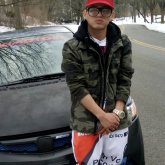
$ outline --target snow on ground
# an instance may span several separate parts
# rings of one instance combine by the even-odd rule
[[[155,23],[149,24],[151,23],[144,23],[144,22],[143,18],[139,17],[141,18],[137,17],[137,22],[135,23],[133,23],[132,18],[128,17],[124,17],[126,18],[114,19],[114,21],[112,21],[118,25],[127,24],[139,24],[144,25],[150,30],[152,30],[160,32],[165,33],[165,24]],[[4,26],[0,26],[0,33],[8,31],[11,31],[15,29],[13,28],[6,27]],[[79,25],[72,24],[68,24],[70,25],[65,25],[70,28],[74,31],[78,30],[77,29],[77,26]],[[147,20],[150,20],[150,18],[147,18]]]
[[[8,31],[12,31],[16,29],[7,27],[4,26],[0,26],[0,33],[1,33]]]
[[[153,24],[149,23],[145,23],[143,18],[142,17],[138,18],[140,17],[137,17],[137,21],[138,22],[134,23],[133,22],[132,18],[128,17],[120,19],[115,19],[113,22],[119,25],[125,24],[140,24],[145,26],[150,30],[152,30],[160,32],[165,33],[165,24],[157,23],[151,23]],[[150,21],[150,17],[148,17],[147,20]]]

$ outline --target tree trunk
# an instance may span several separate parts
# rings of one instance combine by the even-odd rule
[[[149,11],[151,12],[151,25],[154,21],[154,15],[153,11]]]
[[[158,2],[161,14],[161,23],[164,24],[165,23],[164,19],[165,13],[165,2],[164,1],[160,1]]]
[[[15,29],[22,29],[23,28],[23,24],[20,11],[19,3],[17,3],[18,1],[17,0],[13,0],[13,7],[15,18],[14,16],[15,24]]]
[[[164,19],[165,13],[164,9],[161,9],[161,23],[164,24],[165,23]]]
[[[133,13],[134,23],[136,23],[136,10],[134,6],[133,7]]]

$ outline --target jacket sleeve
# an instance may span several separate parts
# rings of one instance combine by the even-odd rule
[[[130,41],[126,35],[124,35],[122,36],[123,48],[121,58],[120,64],[120,68],[118,74],[117,89],[116,100],[121,100],[125,102],[125,104],[130,94],[131,80],[132,76],[134,72],[134,69],[132,67],[132,46]]]
[[[63,72],[65,73],[66,77],[66,81],[68,86],[70,90],[72,99],[76,99],[78,102],[84,97],[88,94],[89,94],[88,90],[85,87],[85,78],[83,70],[81,57],[80,57],[77,49],[78,43],[78,42],[73,39],[71,40],[66,42],[64,45],[62,55],[63,53],[63,59],[61,67]]]

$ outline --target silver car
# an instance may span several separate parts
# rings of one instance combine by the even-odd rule
[[[70,99],[68,90],[65,81],[65,75],[61,72],[62,50],[64,42],[71,38],[73,35],[71,31],[67,28],[62,26],[52,26],[48,27],[37,27],[24,30],[21,30],[0,34],[0,165],[14,165],[55,165],[74,164],[71,145],[71,134],[69,126]]]

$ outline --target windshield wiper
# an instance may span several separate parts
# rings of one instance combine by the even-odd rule
[[[45,80],[47,80],[60,79],[65,77],[65,74],[63,73],[57,73],[55,74],[49,74],[45,75],[37,76],[32,77],[18,80],[16,81],[10,82],[6,84],[0,85],[0,87],[5,86],[9,86],[19,84],[29,83],[33,82],[37,82]]]

